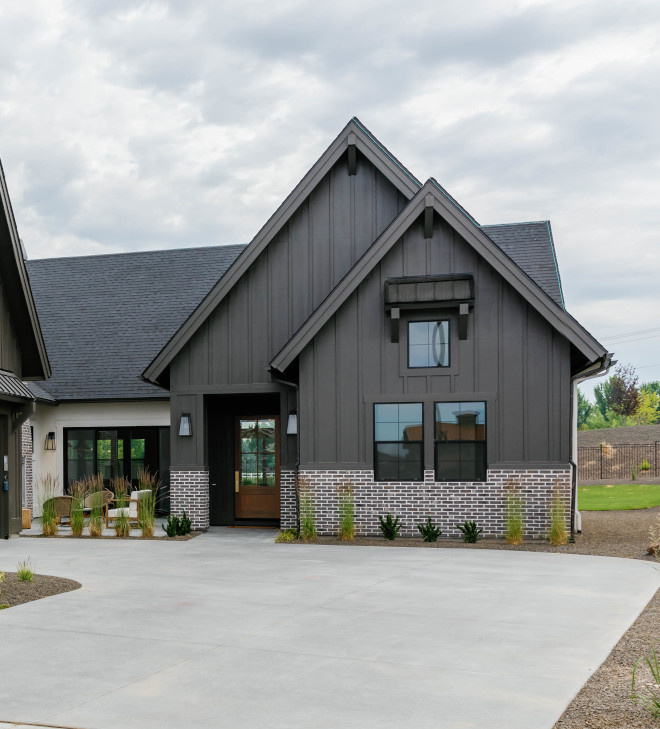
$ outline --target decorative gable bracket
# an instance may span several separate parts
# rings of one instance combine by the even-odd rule
[[[422,310],[459,307],[458,324],[459,340],[467,339],[469,311],[474,304],[474,279],[472,274],[449,274],[447,275],[413,276],[390,278],[385,281],[385,308],[390,317],[390,335],[392,343],[399,343],[399,329],[401,310]]]

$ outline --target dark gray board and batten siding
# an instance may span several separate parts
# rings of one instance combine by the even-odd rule
[[[446,223],[436,216],[433,239],[424,239],[421,219],[413,225],[323,328],[300,356],[301,413],[300,422],[302,465],[319,468],[366,468],[373,464],[373,402],[424,402],[425,468],[433,468],[433,401],[452,400],[486,400],[489,467],[523,464],[567,464],[569,456],[570,345]],[[470,314],[467,341],[457,339],[457,309],[402,312],[400,343],[391,343],[383,299],[385,280],[404,275],[446,274],[472,272],[475,280],[475,306]],[[407,367],[407,321],[439,318],[451,320],[450,367],[412,370]]]
[[[300,358],[300,436],[302,466],[368,468],[372,465],[372,410],[376,401],[424,401],[425,407],[426,468],[432,468],[433,400],[487,400],[488,465],[568,463],[570,345],[448,225],[435,215],[433,239],[424,239],[421,220],[414,224],[306,348]],[[192,413],[197,434],[205,431],[204,395],[262,391],[288,393],[282,400],[282,428],[294,402],[291,390],[273,382],[266,365],[406,204],[404,197],[364,158],[358,157],[357,175],[349,177],[345,158],[339,161],[172,362],[170,376],[173,423],[183,411]],[[456,312],[446,309],[440,316],[452,319],[451,367],[431,371],[407,369],[406,322],[411,319],[435,318],[437,311],[404,313],[400,344],[391,344],[383,297],[384,281],[390,277],[458,273],[474,274],[476,298],[466,341],[457,340]],[[204,468],[208,460],[203,438],[180,439],[172,429],[173,466]],[[282,456],[284,466],[296,456],[290,451]]]
[[[181,413],[191,412],[198,433],[205,432],[204,394],[277,391],[289,393],[282,406],[282,429],[286,427],[287,409],[294,407],[290,389],[274,383],[266,368],[274,353],[278,352],[404,207],[408,200],[369,162],[359,155],[356,175],[348,175],[347,158],[343,156],[273,239],[264,251],[172,362],[170,372],[172,422],[176,424]],[[204,467],[207,461],[203,439],[180,439],[172,429],[172,467]]]

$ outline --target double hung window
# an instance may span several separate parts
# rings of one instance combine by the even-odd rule
[[[435,402],[435,434],[435,472],[437,481],[486,481],[486,406],[485,402]]]
[[[423,481],[423,407],[421,403],[397,403],[392,404],[374,404],[374,461],[375,481]]]

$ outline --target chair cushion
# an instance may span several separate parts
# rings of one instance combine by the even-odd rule
[[[122,508],[108,509],[108,518],[115,518],[119,516],[125,515],[130,516],[129,508],[121,507]]]

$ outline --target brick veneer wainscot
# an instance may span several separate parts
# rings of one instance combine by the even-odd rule
[[[489,469],[487,482],[435,483],[433,470],[424,471],[424,483],[374,482],[373,470],[355,471],[325,470],[300,470],[300,476],[309,479],[314,495],[317,529],[321,535],[336,535],[338,524],[337,487],[347,480],[353,482],[355,498],[355,517],[357,534],[363,536],[381,536],[378,517],[389,512],[400,517],[402,523],[401,536],[420,536],[415,524],[425,521],[429,515],[443,531],[443,537],[458,538],[462,536],[455,525],[464,521],[476,521],[484,537],[503,536],[505,528],[504,496],[507,483],[514,483],[522,489],[525,505],[525,537],[543,537],[549,532],[550,508],[557,489],[563,502],[567,527],[570,522],[570,466],[564,468],[511,470],[507,469]],[[295,475],[293,471],[281,471],[281,528],[296,528]]]
[[[172,470],[170,474],[170,514],[181,516],[184,510],[191,520],[192,529],[207,529],[209,525],[209,475],[207,471],[194,471]]]
[[[21,432],[22,440],[22,456],[24,460],[25,472],[25,499],[24,508],[33,509],[34,497],[33,474],[33,448],[31,424],[29,419],[23,423]]]

